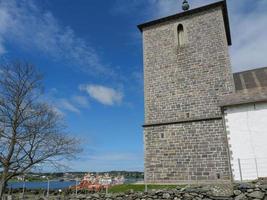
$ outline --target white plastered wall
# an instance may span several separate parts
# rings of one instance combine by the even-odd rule
[[[252,180],[258,177],[267,177],[267,102],[265,103],[246,104],[235,106],[227,107],[225,113],[225,119],[226,127],[228,135],[229,142],[229,146],[231,153],[231,161],[234,179],[237,180],[241,180],[241,175],[243,180]],[[242,176],[240,173],[240,167],[241,168]],[[240,166],[239,168],[239,160],[240,162]]]

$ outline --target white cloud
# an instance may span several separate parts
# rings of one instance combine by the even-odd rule
[[[4,44],[4,40],[3,35],[5,35],[7,30],[8,24],[7,24],[9,16],[8,15],[7,11],[3,9],[0,8],[0,55],[2,55],[7,52],[6,51]]]
[[[68,100],[63,98],[61,99],[57,99],[56,101],[57,107],[61,108],[61,109],[65,110],[79,114],[80,112],[81,111]]]
[[[63,116],[67,114],[67,112],[75,113],[76,114],[80,114],[83,108],[89,108],[90,104],[89,103],[88,97],[84,96],[76,95],[74,95],[70,97],[63,95],[65,96],[62,96],[62,92],[56,88],[51,88],[46,94],[42,96],[42,101],[47,102],[51,105],[53,106],[54,110],[55,111],[59,114]]]
[[[88,97],[80,96],[76,95],[78,96],[73,96],[73,98],[72,98],[74,102],[78,104],[78,106],[83,107],[89,107],[89,102],[87,98]]]
[[[149,21],[150,20],[157,18],[162,17],[169,15],[174,14],[181,11],[182,1],[172,0],[148,0],[144,1],[136,0],[126,0],[122,1],[120,0],[116,0],[113,7],[111,8],[111,12],[117,14],[131,14],[133,13],[138,14],[142,14],[146,19],[147,17]],[[216,1],[218,0],[196,0],[192,1],[193,0],[189,1],[191,9],[202,5],[211,3]]]
[[[177,13],[177,12],[181,12],[182,1],[172,0],[162,0],[154,1],[156,0],[151,0],[149,1],[155,5],[155,7],[153,10],[153,16],[156,17],[161,17]],[[196,0],[192,1],[193,0],[189,1],[190,6],[190,10],[191,9],[208,4],[218,1],[219,0]]]
[[[102,63],[101,59],[95,49],[84,40],[78,37],[71,28],[62,26],[59,21],[55,18],[51,12],[42,10],[36,3],[36,1],[30,0],[23,0],[19,1],[13,0],[0,0],[0,55],[6,52],[5,44],[11,43],[24,50],[31,51],[38,51],[45,55],[57,60],[67,61],[73,65],[75,63],[75,70],[77,67],[87,73],[96,74],[115,74],[109,67]]]
[[[143,154],[141,153],[123,152],[113,152],[109,151],[105,152],[100,152],[98,151],[91,155],[82,155],[79,159],[75,160],[75,164],[69,164],[72,166],[79,166],[79,170],[88,171],[104,171],[117,170],[138,171],[143,171],[144,166],[143,163]]]
[[[80,87],[79,87],[81,91],[86,91],[89,95],[92,98],[96,100],[105,105],[113,105],[122,103],[123,95],[120,91],[116,91],[115,89],[99,85],[92,85],[88,84],[90,85],[80,85]]]
[[[65,116],[65,115],[59,108],[54,105],[52,105],[52,108],[54,112],[55,112],[60,116]]]
[[[94,155],[88,156],[89,161],[90,160],[107,161],[121,161],[119,162],[124,161],[130,161],[137,160],[139,157],[137,155],[130,153],[113,153],[115,152],[111,153],[109,151],[109,153]]]
[[[267,9],[267,1],[265,0],[254,1],[250,0],[239,0],[237,4],[231,2],[230,7],[230,17],[232,32],[232,40],[233,44],[231,48],[230,54],[232,59],[232,64],[234,71],[240,71],[255,68],[267,66],[267,58],[266,54],[267,50],[267,25],[266,27],[267,19],[266,11]],[[247,5],[248,7],[246,11],[244,11],[244,6]],[[252,4],[254,6],[248,6]]]

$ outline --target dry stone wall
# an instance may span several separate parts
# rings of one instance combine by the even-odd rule
[[[177,187],[176,189],[168,190],[153,190],[146,192],[137,192],[115,193],[111,193],[107,194],[103,193],[88,194],[69,195],[64,196],[60,195],[51,197],[48,199],[53,200],[84,200],[88,199],[93,200],[267,200],[267,183],[255,182],[257,183],[244,183],[234,184],[234,188],[232,185],[213,185],[195,186]],[[44,197],[39,197],[37,196],[28,198],[25,195],[25,199],[48,200]],[[11,200],[18,200],[14,196],[9,198]]]

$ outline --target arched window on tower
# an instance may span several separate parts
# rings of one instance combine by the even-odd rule
[[[185,38],[184,29],[182,24],[180,24],[177,26],[177,30],[178,42],[178,46],[180,47],[184,45],[185,43]]]

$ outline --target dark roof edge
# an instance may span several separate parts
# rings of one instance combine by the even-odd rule
[[[267,99],[261,99],[257,100],[248,100],[231,103],[226,103],[218,105],[221,107],[228,107],[242,105],[249,104],[262,103],[266,103],[267,101]]]
[[[257,70],[265,69],[266,68],[267,69],[266,65],[265,67],[262,67],[250,69],[242,71],[232,73],[234,74],[232,75],[243,73],[249,72]]]
[[[186,16],[197,13],[213,8],[220,6],[222,6],[224,22],[225,26],[228,45],[232,45],[231,36],[230,30],[228,13],[226,0],[222,0],[205,6],[193,9],[183,12],[169,16],[155,20],[144,23],[137,26],[142,33],[143,29],[143,28],[147,27],[160,23]]]

